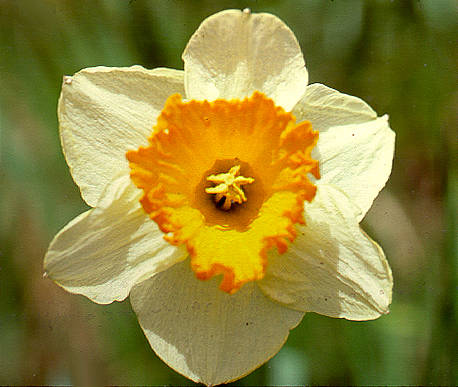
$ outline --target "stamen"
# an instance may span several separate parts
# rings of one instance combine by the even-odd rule
[[[227,211],[230,209],[233,203],[241,204],[247,201],[247,197],[241,187],[242,185],[254,183],[254,178],[248,177],[238,176],[240,169],[240,165],[236,165],[230,169],[227,173],[221,173],[217,175],[211,175],[207,177],[207,180],[218,185],[214,187],[206,188],[204,192],[211,194],[216,194],[214,199],[218,208]]]

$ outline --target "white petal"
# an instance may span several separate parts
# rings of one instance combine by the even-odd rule
[[[322,133],[331,127],[336,126],[363,123],[375,119],[377,116],[376,112],[365,102],[359,98],[345,94],[321,84],[316,83],[307,86],[305,93],[302,98],[293,109],[293,113],[299,121],[307,120],[311,122],[314,129],[318,130]]]
[[[247,374],[276,354],[286,340],[290,329],[294,328],[302,319],[304,313],[285,308],[271,301],[263,295],[254,283],[248,283],[233,295],[229,295],[218,289],[218,278],[203,282],[195,278],[187,260],[134,287],[130,295],[131,302],[146,336],[157,355],[176,371],[197,382],[214,385],[237,379]]]
[[[395,134],[389,127],[387,115],[367,123],[344,126],[335,126],[320,135],[317,146],[311,156],[319,159],[321,177],[320,182],[335,185],[346,193],[361,212],[357,220],[362,219],[371,206],[374,200],[387,181],[391,172],[394,152]]]
[[[249,96],[255,91],[261,91],[289,112],[304,93],[308,80],[308,76],[300,47],[292,31],[279,19],[272,15],[263,13],[257,14],[236,10],[226,10],[211,16],[205,20],[191,38],[183,54],[185,66],[185,85],[188,98],[213,100],[219,98],[231,99]]]
[[[390,129],[387,116],[377,118],[376,113],[363,101],[357,98],[340,93],[323,85],[316,84],[308,87],[304,98],[295,108],[293,112],[300,121],[305,120],[311,121],[313,128],[320,131],[318,143],[311,155],[320,162],[321,183],[332,184],[342,189],[359,208],[361,212],[357,220],[362,219],[385,184],[391,172],[394,151],[395,133]]]
[[[315,199],[305,207],[306,226],[299,226],[297,238],[284,255],[271,254],[265,278],[258,283],[260,287],[269,297],[289,307],[303,311],[311,311],[334,317],[340,317],[352,320],[361,320],[374,319],[387,312],[391,302],[392,286],[392,277],[390,268],[380,247],[362,232],[355,217],[356,210],[343,192],[331,186],[319,185]]]
[[[113,179],[120,171],[129,172],[128,164],[125,155],[126,151],[147,143],[148,138],[167,97],[174,93],[184,94],[183,79],[183,72],[167,69],[146,70],[138,65],[128,68],[116,68],[98,67],[81,70],[72,77],[64,77],[58,110],[61,139],[64,153],[74,180],[80,188],[84,200],[92,207],[96,204],[107,183]]]
[[[167,268],[186,257],[186,253],[183,249],[172,246],[163,239],[163,234],[143,210],[139,204],[140,192],[129,180],[128,176],[122,176],[109,185],[97,207],[82,214],[73,220],[58,233],[51,243],[45,258],[44,267],[47,275],[65,289],[70,292],[84,295],[95,302],[104,304],[125,299],[134,284]]]

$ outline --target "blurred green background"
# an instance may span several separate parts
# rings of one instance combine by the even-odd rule
[[[398,139],[392,177],[364,221],[364,228],[383,246],[393,270],[395,283],[391,314],[370,322],[350,322],[307,313],[301,325],[292,331],[287,343],[274,359],[236,384],[333,384],[383,385],[402,384],[457,384],[457,282],[456,219],[458,194],[457,183],[457,49],[458,16],[456,0],[397,0],[385,1],[333,0],[263,1],[105,0],[0,0],[0,384],[137,384],[192,384],[160,362],[149,346],[127,301],[106,306],[95,305],[83,297],[69,294],[42,276],[42,260],[50,239],[64,225],[86,208],[71,178],[60,149],[56,109],[63,74],[70,75],[85,67],[100,65],[183,68],[180,55],[188,39],[205,17],[222,9],[250,7],[253,12],[272,12],[284,20],[296,34],[305,56],[311,82],[319,82],[366,100],[380,115],[387,112]]]

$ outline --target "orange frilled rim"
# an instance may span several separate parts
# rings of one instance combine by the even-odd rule
[[[165,234],[164,238],[173,245],[185,244],[190,255],[191,266],[197,277],[203,280],[222,274],[223,278],[219,289],[232,294],[245,283],[263,278],[267,263],[267,251],[275,246],[283,254],[296,236],[295,223],[304,224],[304,201],[312,201],[316,192],[316,187],[308,178],[309,172],[319,179],[319,163],[311,158],[311,152],[318,139],[318,132],[313,131],[310,122],[296,123],[293,115],[276,106],[273,101],[260,92],[255,92],[251,97],[240,100],[191,101],[183,102],[179,94],[169,97],[158,119],[148,146],[127,152],[132,182],[144,192],[141,202],[142,207]],[[252,178],[252,182],[243,186],[246,202],[232,204],[229,210],[222,210],[215,200],[215,195],[207,193],[214,184],[208,180],[209,176],[227,172],[236,166],[240,166],[240,175]]]

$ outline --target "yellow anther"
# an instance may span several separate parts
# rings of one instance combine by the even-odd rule
[[[218,203],[224,199],[224,201],[220,208],[226,211],[230,209],[232,204],[236,203],[240,204],[247,201],[247,198],[241,187],[242,185],[254,183],[254,178],[248,177],[238,176],[240,169],[240,165],[236,165],[229,170],[229,172],[216,175],[211,175],[207,177],[207,180],[218,185],[214,186],[216,187],[206,188],[204,192],[211,194],[215,194],[215,202]]]

